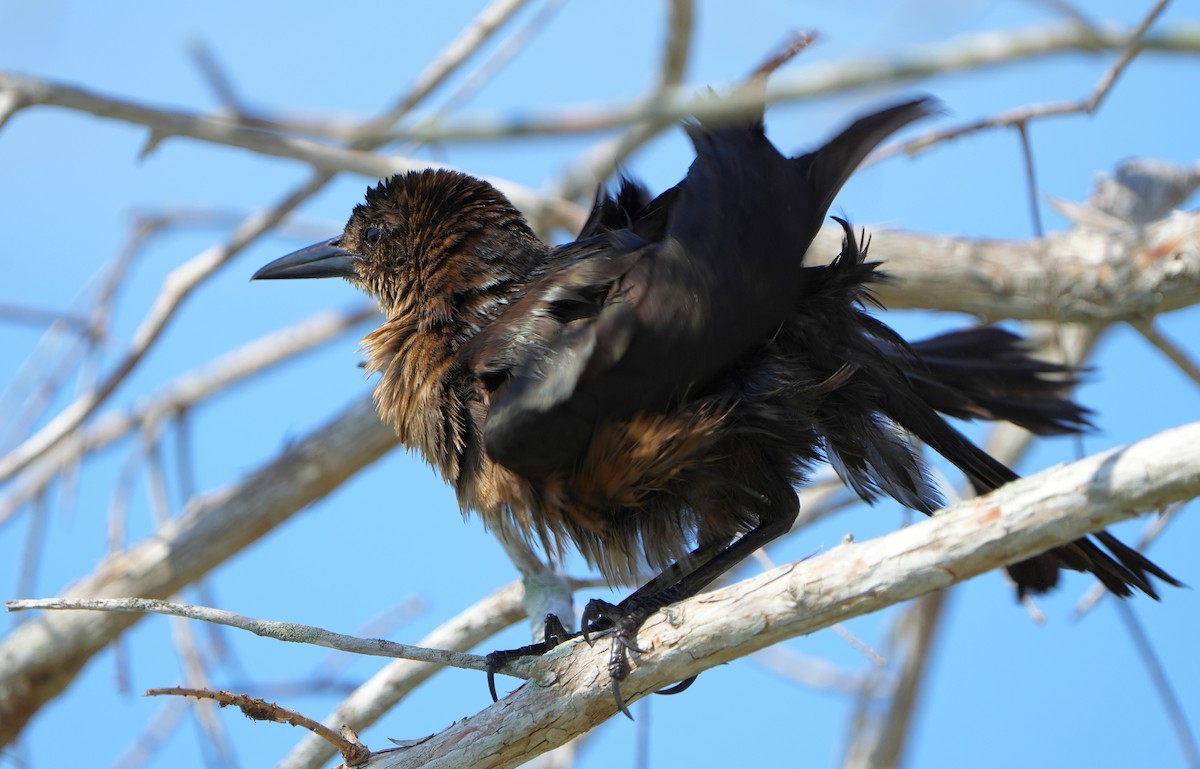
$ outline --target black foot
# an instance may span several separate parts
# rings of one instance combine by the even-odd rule
[[[620,683],[630,674],[629,652],[637,654],[646,652],[636,645],[637,633],[646,620],[665,605],[651,596],[644,599],[634,595],[616,605],[595,598],[585,606],[581,622],[584,639],[591,643],[590,633],[602,632],[613,636],[608,667],[611,679],[611,691],[618,709],[629,718],[633,718],[620,691]],[[685,690],[694,681],[693,677],[659,693],[672,694]]]
[[[568,632],[555,614],[547,614],[545,618],[544,641],[524,646],[514,649],[494,651],[487,655],[487,679],[489,691],[493,702],[498,702],[498,697],[495,682],[495,675],[508,661],[529,656],[539,656],[551,650],[566,641],[579,635]]]
[[[618,709],[632,720],[632,715],[620,691],[620,684],[631,672],[629,652],[637,654],[646,652],[636,645],[637,633],[646,620],[666,604],[658,601],[662,594],[644,598],[634,595],[616,605],[597,599],[590,600],[584,610],[581,623],[583,630],[578,634],[566,630],[556,615],[548,614],[545,619],[544,641],[512,649],[495,651],[487,655],[487,677],[489,692],[494,703],[498,701],[494,675],[509,661],[523,657],[542,655],[568,640],[581,635],[591,645],[596,637],[611,635],[613,639],[608,666],[611,680],[611,691]],[[693,676],[655,693],[666,695],[676,694],[688,689],[697,677]]]

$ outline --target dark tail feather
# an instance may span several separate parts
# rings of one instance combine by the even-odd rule
[[[1123,598],[1132,596],[1134,587],[1158,601],[1159,597],[1150,579],[1151,575],[1173,586],[1183,586],[1180,582],[1136,550],[1126,545],[1105,530],[1092,535],[1107,548],[1111,556],[1086,537],[1030,559],[1008,566],[1007,570],[1017,584],[1018,595],[1022,597],[1028,593],[1044,593],[1056,586],[1060,568],[1091,572],[1112,594]]]
[[[1019,595],[1045,592],[1057,585],[1061,568],[1090,572],[1100,580],[1110,592],[1120,597],[1129,597],[1135,588],[1157,600],[1158,596],[1150,579],[1151,575],[1178,587],[1179,582],[1155,564],[1105,531],[1092,535],[1107,548],[1107,553],[1090,539],[1085,537],[1008,567],[1008,572],[1017,584]],[[976,446],[939,416],[914,390],[905,393],[892,389],[881,392],[885,413],[963,471],[978,493],[985,493],[1018,478],[1017,474]]]
[[[834,396],[818,427],[830,462],[851,488],[869,502],[881,490],[912,508],[931,514],[938,500],[911,450],[901,450],[887,420],[909,431],[964,472],[978,493],[987,493],[1018,478],[1017,474],[968,440],[941,417],[938,412],[957,417],[1012,421],[1040,434],[1076,432],[1089,427],[1087,410],[1070,400],[1069,391],[1076,381],[1064,367],[1030,358],[1019,336],[989,326],[946,334],[909,345],[885,324],[862,312],[853,313],[863,340],[869,340],[874,349],[863,357],[871,361],[854,369],[864,387],[886,419],[854,420],[855,409],[840,409]],[[1045,592],[1057,585],[1061,568],[1093,573],[1115,596],[1128,597],[1135,588],[1157,599],[1151,575],[1177,587],[1180,583],[1142,555],[1103,530],[1093,535],[1109,552],[1085,537],[1008,567],[1021,595]],[[809,268],[805,311],[828,315],[871,299],[867,285],[880,278],[875,263],[865,262],[866,248],[860,249],[851,226],[839,219],[845,233],[842,253],[827,266]],[[818,347],[820,338],[809,340]]]
[[[965,420],[981,419],[1012,422],[1039,435],[1078,433],[1091,427],[1088,417],[1091,412],[1070,399],[1069,394],[1078,381],[1065,366],[1031,358],[1022,337],[995,326],[983,326],[948,333],[913,343],[906,349],[881,341],[875,341],[881,352],[902,370],[912,387],[924,402],[941,413]]]

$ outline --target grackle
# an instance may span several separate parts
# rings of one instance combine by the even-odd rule
[[[881,274],[845,220],[842,250],[828,265],[805,265],[804,257],[838,191],[869,151],[898,129],[932,113],[932,100],[918,99],[863,116],[814,152],[787,158],[766,138],[761,115],[685,126],[697,154],[683,181],[656,197],[626,178],[613,195],[600,192],[576,241],[558,246],[544,245],[509,201],[490,184],[460,173],[437,169],[396,175],[369,189],[339,236],[268,263],[253,278],[344,277],[376,299],[386,319],[363,343],[379,413],[455,487],[461,508],[477,512],[488,526],[538,543],[554,556],[573,546],[612,583],[632,583],[647,564],[660,574],[617,605],[593,599],[584,610],[581,632],[613,634],[609,668],[617,706],[628,715],[620,690],[639,627],[659,608],[695,594],[744,558],[788,530],[799,512],[796,490],[816,461],[826,460],[858,495],[870,502],[882,494],[929,515],[943,504],[910,438],[917,438],[958,467],[981,493],[1018,477],[962,435],[939,415],[1011,421],[1043,435],[1086,428],[1088,412],[1069,399],[1070,373],[1029,357],[1020,337],[995,327],[977,327],[910,344],[864,309]],[[1062,568],[1091,572],[1118,597],[1138,590],[1157,598],[1150,576],[1179,584],[1149,560],[1103,531],[1007,567],[1021,595],[1052,589]],[[512,653],[539,653],[569,634],[550,616],[547,642],[491,655],[496,668]]]

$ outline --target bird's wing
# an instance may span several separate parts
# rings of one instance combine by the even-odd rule
[[[569,407],[584,381],[599,378],[624,354],[638,322],[620,291],[620,281],[652,246],[625,230],[576,242],[555,256],[548,270],[532,283],[524,295],[461,348],[460,357],[487,394],[488,410],[483,439],[490,456],[511,468],[533,476],[558,466],[558,457],[567,452],[581,453],[592,431],[588,421],[574,418]]]
[[[490,457],[511,469],[533,477],[576,464],[600,424],[629,418],[638,411],[660,412],[700,392],[752,348],[770,339],[803,296],[803,258],[837,190],[866,154],[893,130],[929,113],[929,101],[922,98],[858,120],[816,152],[794,159],[781,154],[764,134],[761,115],[716,126],[694,125],[687,127],[697,155],[683,181],[650,202],[642,189],[627,181],[615,197],[599,197],[582,233],[591,237],[566,248],[521,299],[472,341],[469,365],[490,395],[483,438]]]
[[[858,119],[816,151],[797,156],[792,161],[802,169],[810,188],[815,193],[813,204],[814,211],[819,211],[818,217],[823,218],[837,193],[870,152],[889,136],[914,121],[935,114],[938,102],[930,98],[920,98],[869,114]]]

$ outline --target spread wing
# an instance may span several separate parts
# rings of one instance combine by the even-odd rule
[[[784,157],[765,136],[760,118],[720,127],[689,126],[697,157],[682,182],[653,200],[636,184],[625,180],[616,196],[598,198],[578,241],[560,250],[519,300],[463,348],[464,361],[490,395],[483,442],[492,459],[531,478],[569,467],[581,458],[598,424],[630,417],[638,411],[661,411],[704,388],[754,346],[769,339],[803,295],[803,258],[835,194],[864,156],[889,134],[930,111],[930,101],[921,99],[861,118],[817,151],[795,158]]]

